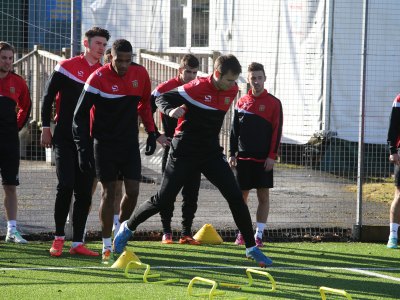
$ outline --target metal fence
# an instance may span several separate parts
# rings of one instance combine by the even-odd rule
[[[26,79],[34,103],[31,120],[21,133],[21,156],[18,221],[23,233],[42,234],[54,231],[53,213],[57,180],[51,154],[40,147],[40,99],[47,79],[65,49],[77,53],[82,37],[80,33],[95,25],[109,29],[113,40],[120,37],[131,39],[137,51],[135,59],[149,70],[153,86],[176,75],[180,55],[190,51],[199,57],[204,74],[212,72],[212,63],[219,54],[234,53],[241,61],[244,71],[239,84],[242,96],[246,91],[246,65],[252,61],[258,61],[266,66],[267,76],[266,88],[282,101],[284,112],[284,135],[274,175],[275,186],[271,191],[271,205],[267,226],[268,236],[288,238],[320,235],[344,237],[350,235],[354,225],[387,225],[390,198],[383,202],[373,198],[363,199],[363,186],[390,178],[392,170],[387,160],[385,136],[392,100],[395,96],[400,77],[392,69],[396,62],[400,62],[400,56],[395,50],[400,43],[396,21],[400,6],[396,1],[289,1],[111,1],[71,1],[73,5],[64,1],[6,1],[0,3],[1,39],[12,42],[17,48],[15,71]],[[231,237],[235,228],[227,203],[213,186],[203,177],[201,185],[199,204],[193,228],[197,230],[206,223],[210,223],[225,235]],[[154,156],[148,157],[142,155],[143,175],[154,178],[156,184],[142,184],[138,204],[156,192],[161,178],[161,150],[159,146]],[[95,193],[88,223],[88,230],[99,231],[98,208],[101,194],[99,190]],[[145,233],[161,230],[160,216],[154,216],[138,228]],[[231,115],[230,111],[221,131],[221,144],[227,151]],[[181,196],[178,196],[173,221],[173,229],[179,232],[181,217]],[[256,193],[251,191],[249,205],[254,222],[257,205]],[[3,209],[0,213],[0,235],[5,234],[5,217]],[[78,13],[80,18],[71,20],[71,7],[75,18]],[[141,152],[145,136],[141,132]],[[386,22],[376,22],[383,15]],[[175,22],[183,22],[181,27]]]

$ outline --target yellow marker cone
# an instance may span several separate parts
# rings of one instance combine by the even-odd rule
[[[206,224],[192,237],[196,240],[202,243],[203,244],[219,244],[223,243],[223,241],[221,237],[217,232],[214,227],[210,224]]]
[[[125,268],[129,262],[133,261],[140,262],[140,260],[132,251],[126,250],[120,256],[114,263],[111,267],[112,268],[118,268],[125,269]]]

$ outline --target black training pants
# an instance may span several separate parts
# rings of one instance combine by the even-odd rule
[[[72,196],[73,194],[75,199],[73,206],[73,242],[82,242],[86,223],[92,198],[92,188],[94,177],[94,172],[82,173],[79,168],[77,151],[75,143],[71,140],[65,139],[57,139],[54,143],[56,169],[58,181],[54,215],[56,226],[55,236],[65,236],[65,224],[69,212]]]
[[[136,230],[137,226],[155,214],[163,210],[168,209],[174,204],[177,195],[189,176],[198,173],[203,173],[207,179],[219,189],[225,199],[227,200],[235,222],[237,227],[243,235],[247,248],[255,246],[251,217],[248,208],[243,199],[241,191],[238,186],[234,176],[225,158],[222,153],[212,156],[208,156],[204,158],[184,157],[174,158],[173,153],[169,157],[160,189],[157,194],[153,196],[148,200],[144,202],[137,208],[128,221],[128,227],[132,230]],[[210,212],[213,210],[210,206]]]

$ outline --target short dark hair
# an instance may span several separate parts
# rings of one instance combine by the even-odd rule
[[[104,59],[104,64],[109,63],[111,60],[111,48],[109,48],[105,51],[103,61]]]
[[[15,53],[15,48],[9,43],[4,41],[0,41],[0,51],[6,50],[11,51],[14,53]]]
[[[195,56],[192,54],[185,54],[182,58],[180,62],[180,68],[188,67],[191,68],[198,68],[199,66],[199,61],[196,56]]]
[[[264,66],[261,64],[256,62],[252,62],[248,67],[248,72],[257,71],[262,71],[265,77],[265,73]]]
[[[230,54],[228,55],[222,55],[217,58],[214,64],[214,70],[216,70],[220,72],[221,76],[227,74],[230,70],[233,74],[237,75],[241,73],[242,71],[241,66],[238,60],[234,55]]]
[[[116,52],[133,52],[133,49],[131,44],[128,40],[124,39],[119,39],[115,40],[112,46],[112,49]]]
[[[89,38],[88,39],[90,43],[90,39],[97,36],[106,38],[107,42],[109,40],[110,36],[108,30],[98,27],[93,27],[86,32],[85,33],[85,38]]]

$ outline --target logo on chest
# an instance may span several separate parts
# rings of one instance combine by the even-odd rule
[[[10,92],[11,94],[15,94],[15,87],[10,87]]]
[[[211,95],[207,95],[204,97],[204,101],[207,102],[211,102],[212,100],[212,96]]]
[[[139,84],[138,85],[138,80],[133,80],[132,83],[133,88],[137,88]]]
[[[259,110],[260,112],[264,112],[266,107],[264,106],[266,105],[259,105]]]
[[[117,85],[112,85],[111,90],[112,88],[112,92],[116,92],[120,89],[119,88]]]
[[[225,97],[224,101],[225,105],[229,105],[230,103],[230,97]]]
[[[78,77],[84,77],[84,72],[80,70],[80,71],[77,72]]]

